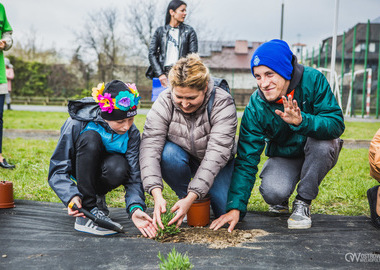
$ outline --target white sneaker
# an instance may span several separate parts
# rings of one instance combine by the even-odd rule
[[[312,224],[310,212],[310,205],[300,200],[296,199],[293,203],[293,212],[291,216],[289,218],[287,222],[288,222],[288,229],[306,229],[310,228]]]
[[[116,234],[117,232],[112,230],[101,227],[90,219],[81,217],[76,217],[76,219],[74,227],[75,230],[79,231],[96,235],[103,235],[101,236]],[[97,207],[96,207],[91,210],[91,213],[95,215],[96,217],[113,223],[113,224],[121,226],[121,225],[115,222],[114,222],[101,211],[99,211]]]

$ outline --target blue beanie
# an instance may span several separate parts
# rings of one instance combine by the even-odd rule
[[[293,69],[292,62],[292,58],[293,54],[288,45],[284,40],[274,39],[270,41],[265,43],[264,43],[258,47],[252,56],[251,63],[251,71],[254,76],[253,68],[259,66],[263,65],[268,67],[274,71],[287,80],[290,80]]]

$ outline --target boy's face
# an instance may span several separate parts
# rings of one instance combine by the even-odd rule
[[[105,120],[111,128],[111,129],[115,131],[116,133],[121,135],[126,133],[131,127],[134,121],[134,117],[129,117],[131,118],[127,118],[120,120],[113,121],[107,120]]]
[[[261,66],[254,67],[254,74],[257,81],[257,84],[267,100],[267,101],[272,102],[285,95],[288,89],[290,82],[289,80],[285,80],[284,78],[274,71],[266,66],[261,65]]]

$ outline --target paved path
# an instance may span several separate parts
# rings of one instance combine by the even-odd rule
[[[50,112],[67,112],[67,107],[65,106],[54,106],[34,105],[12,105],[12,110],[19,111],[31,111]],[[146,115],[149,110],[150,109],[140,109],[137,111],[141,114],[142,114]],[[3,109],[6,110],[6,107]]]

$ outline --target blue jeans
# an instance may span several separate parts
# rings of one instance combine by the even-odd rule
[[[161,167],[162,176],[165,182],[176,192],[177,196],[181,199],[187,196],[187,191],[189,183],[194,176],[200,165],[199,161],[184,150],[179,146],[171,142],[167,141],[162,152]],[[234,158],[228,162],[224,168],[222,168],[216,177],[212,186],[209,191],[209,194],[211,198],[211,206],[216,218],[225,213],[226,213],[227,197],[228,191],[231,181],[234,165]]]

